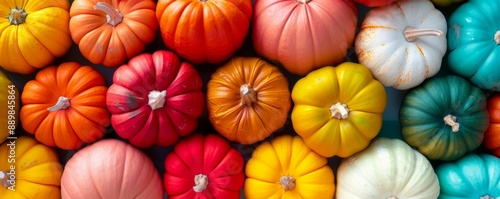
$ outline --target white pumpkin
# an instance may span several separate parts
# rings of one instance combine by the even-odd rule
[[[392,139],[380,137],[374,140],[367,148],[360,152],[343,160],[339,166],[337,173],[337,188],[336,199],[368,199],[372,198],[381,199],[433,199],[437,198],[440,192],[439,182],[431,164],[424,156],[400,139]]]
[[[440,70],[443,56],[445,55],[447,48],[446,34],[447,30],[447,22],[442,12],[436,9],[430,0],[400,0],[389,5],[375,8],[368,11],[360,27],[360,31],[355,40],[355,52],[360,63],[368,67],[371,71],[375,78],[388,87],[393,87],[400,90],[406,90],[414,87],[420,84],[426,79],[435,75]]]

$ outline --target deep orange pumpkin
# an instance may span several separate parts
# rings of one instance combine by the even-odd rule
[[[85,143],[91,143],[101,138],[110,124],[110,114],[106,107],[106,95],[107,89],[104,77],[97,71],[89,66],[83,66],[74,62],[67,62],[57,66],[50,66],[38,72],[34,80],[30,80],[25,85],[21,98],[23,105],[20,112],[20,118],[23,128],[28,132],[35,135],[36,139],[46,145],[51,146],[55,146],[67,150],[72,150],[80,148]]]
[[[154,40],[158,26],[155,15],[156,3],[150,0],[76,0],[72,4],[70,11],[70,30],[72,39],[78,45],[83,56],[93,63],[112,67],[120,65],[130,58],[145,50],[147,44]]]
[[[168,48],[174,51],[181,57],[194,64],[207,63],[217,64],[222,62],[231,57],[242,46],[249,29],[252,12],[252,4],[251,0],[159,0],[156,13],[159,24],[162,37],[165,44]]]
[[[490,121],[490,123],[484,135],[483,144],[487,149],[490,149],[495,156],[500,157],[500,94],[496,94],[491,96],[488,100],[487,108],[489,113]]]

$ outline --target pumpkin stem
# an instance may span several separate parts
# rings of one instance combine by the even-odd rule
[[[484,195],[486,196],[482,196],[478,199],[495,199],[495,198],[489,195]]]
[[[391,196],[386,199],[399,199],[395,196]]]
[[[498,44],[500,44],[500,30],[496,32],[494,36],[494,41]]]
[[[285,191],[291,190],[295,188],[295,185],[296,181],[294,177],[290,176],[282,176],[280,179],[280,183],[282,187]]]
[[[0,185],[4,187],[4,188],[8,188],[8,187],[12,186],[11,182],[9,181],[11,177],[12,174],[1,171],[0,172]]]
[[[446,124],[450,126],[451,126],[453,132],[458,132],[459,130],[459,123],[456,122],[456,118],[457,119],[455,116],[448,114],[448,115],[443,118],[443,119],[445,123]]]
[[[349,114],[349,110],[346,104],[343,104],[339,102],[337,102],[337,103],[331,106],[330,109],[332,117],[339,119],[345,119],[347,118]]]
[[[257,101],[257,94],[255,90],[249,85],[247,84],[245,84],[240,87],[240,93],[242,105],[243,104],[247,106],[250,106],[255,102]]]
[[[95,10],[99,10],[104,12],[106,15],[107,23],[113,26],[115,26],[122,22],[123,18],[123,16],[118,9],[114,9],[109,3],[103,2],[98,2],[94,7]]]
[[[48,108],[47,110],[51,112],[57,111],[59,110],[63,110],[67,108],[71,105],[70,103],[70,99],[63,96],[60,96],[58,99],[58,100],[54,106]]]
[[[412,42],[416,40],[418,37],[427,36],[435,36],[439,37],[443,35],[443,32],[439,30],[431,29],[418,29],[410,27],[407,27],[404,31],[403,33],[405,37],[405,38],[408,42]]]
[[[14,25],[18,25],[24,23],[26,19],[27,15],[27,14],[24,10],[24,9],[13,8],[10,12],[8,18],[10,24]]]
[[[197,176],[196,174],[194,178],[195,186],[193,186],[193,190],[196,192],[200,192],[204,191],[207,187],[209,183],[208,178],[206,175],[202,174],[198,174]]]
[[[310,2],[312,0],[297,0],[297,2],[304,4],[306,4]]]
[[[151,110],[155,110],[163,107],[166,101],[166,90],[161,91],[152,90],[154,91],[149,92],[148,97],[148,105],[153,109]]]

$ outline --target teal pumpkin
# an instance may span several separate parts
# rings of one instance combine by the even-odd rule
[[[410,145],[415,147],[424,155],[429,159],[449,161],[458,159],[468,152],[474,150],[480,146],[489,123],[489,116],[486,107],[486,98],[482,90],[476,87],[463,78],[455,75],[449,75],[444,77],[437,77],[424,82],[424,84],[409,91],[404,98],[402,102],[399,114],[399,118],[402,129],[402,135],[405,141]]]
[[[448,60],[450,69],[454,72],[464,77],[469,78],[470,82],[481,88],[496,91],[500,91],[500,54],[500,17],[500,1],[496,0],[471,0],[459,6],[452,14],[448,22],[448,47],[449,53]]]
[[[440,186],[440,194],[438,199],[500,199],[500,159],[490,154],[474,154],[472,153],[462,158],[455,162],[444,163],[437,167],[436,172]]]

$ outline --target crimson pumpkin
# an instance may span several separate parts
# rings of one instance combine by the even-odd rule
[[[490,123],[487,129],[484,134],[483,143],[483,144],[487,149],[491,150],[494,155],[500,158],[500,94],[494,94],[488,99],[487,108],[489,115],[490,119]]]
[[[112,115],[111,124],[118,135],[129,140],[131,144],[137,147],[146,148],[153,145],[166,146],[174,144],[180,136],[185,136],[189,134],[197,127],[198,119],[204,111],[205,97],[202,88],[203,82],[200,75],[192,65],[186,62],[182,62],[177,55],[169,51],[160,50],[151,54],[144,53],[134,57],[128,63],[121,66],[116,70],[113,76],[113,83],[109,88],[106,101],[107,106]]]
[[[196,198],[200,199],[213,198],[236,199],[240,198],[240,190],[243,186],[244,180],[244,175],[243,171],[244,161],[242,156],[236,149],[232,148],[226,140],[216,134],[203,135],[198,132],[178,142],[173,150],[166,157],[164,163],[165,168],[164,181],[164,187],[169,198],[174,199],[186,198],[187,199]]]

